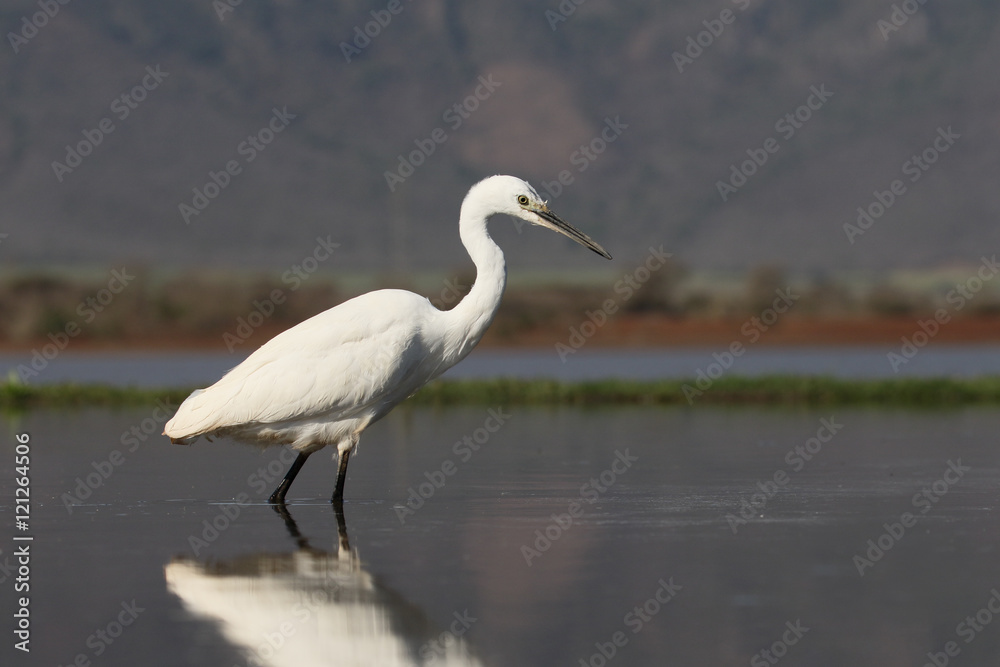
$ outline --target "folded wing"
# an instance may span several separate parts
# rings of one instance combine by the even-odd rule
[[[427,300],[406,292],[384,290],[364,295],[318,315],[276,336],[212,386],[192,393],[182,404],[163,432],[175,441],[184,441],[219,430],[255,424],[267,424],[319,418],[334,420],[349,418],[385,400],[412,385],[426,356],[422,341],[419,312],[430,307]]]

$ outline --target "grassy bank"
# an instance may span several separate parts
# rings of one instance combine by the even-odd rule
[[[153,405],[158,401],[174,406],[178,405],[191,391],[184,389],[141,389],[93,384],[86,385],[69,383],[45,385],[29,385],[9,382],[0,384],[0,409],[57,408],[80,407],[123,407]]]
[[[1000,377],[969,380],[917,379],[856,381],[821,377],[793,377],[774,376],[757,378],[723,377],[701,391],[693,381],[603,381],[571,383],[507,380],[440,382],[426,388],[413,398],[419,402],[441,404],[482,403],[562,405],[633,404],[680,405],[760,404],[765,405],[866,405],[921,406],[979,404],[1000,404]]]
[[[791,377],[774,376],[757,378],[723,377],[702,391],[691,381],[600,381],[567,383],[544,380],[493,379],[489,380],[439,381],[428,386],[411,399],[413,403],[428,405],[496,404],[503,405],[727,405],[858,405],[912,407],[952,406],[978,404],[1000,404],[1000,378],[960,379],[942,379],[845,380],[822,377]],[[159,400],[176,406],[190,393],[188,389],[143,389],[67,384],[35,386],[9,383],[0,385],[0,408],[13,409],[96,406],[120,407],[150,405]]]

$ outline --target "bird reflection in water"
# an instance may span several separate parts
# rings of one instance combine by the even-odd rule
[[[282,554],[254,554],[221,561],[201,562],[189,557],[176,557],[164,568],[168,590],[179,597],[194,616],[212,621],[224,638],[247,653],[247,666],[306,667],[313,665],[352,665],[406,666],[415,665],[480,666],[464,639],[433,623],[422,610],[366,572],[357,553],[350,548],[342,507],[335,505],[338,523],[338,544],[334,553],[311,547],[284,505],[275,507],[299,548],[293,552]],[[452,623],[451,629],[463,634],[468,624]]]

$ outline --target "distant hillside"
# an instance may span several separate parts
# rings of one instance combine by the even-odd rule
[[[658,3],[629,1],[461,3],[456,0],[377,2],[90,0],[61,5],[47,17],[36,0],[17,0],[0,6],[5,45],[0,51],[0,220],[0,258],[3,265],[44,263],[259,266],[281,269],[311,254],[320,236],[340,245],[327,268],[407,270],[465,264],[455,225],[461,199],[471,182],[495,172],[515,173],[547,187],[553,207],[611,250],[624,269],[661,243],[688,266],[727,270],[774,263],[796,271],[971,265],[1000,246],[998,167],[1000,151],[999,3],[982,0],[913,3],[911,16],[890,2],[758,0]],[[544,230],[517,231],[506,221],[491,228],[513,265],[590,267],[599,259]],[[845,234],[844,223],[857,224],[859,206],[873,213],[862,234]]]

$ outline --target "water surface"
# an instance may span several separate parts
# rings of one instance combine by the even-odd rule
[[[991,664],[1000,651],[1000,628],[988,606],[1000,584],[997,548],[1000,416],[987,408],[920,413],[914,411],[648,408],[576,409],[402,407],[368,431],[351,463],[342,522],[328,503],[336,466],[323,452],[311,458],[290,492],[287,516],[262,502],[283,472],[279,449],[262,452],[221,441],[181,448],[142,430],[161,417],[154,409],[43,411],[2,418],[5,526],[11,526],[14,433],[30,432],[32,457],[31,576],[32,652],[3,664],[69,665],[81,655],[96,665],[297,665],[324,664],[581,665],[750,665],[780,653],[782,665],[919,665],[954,641],[963,665]],[[12,579],[4,576],[5,624],[11,627]],[[10,563],[12,541],[6,537],[0,559]]]

